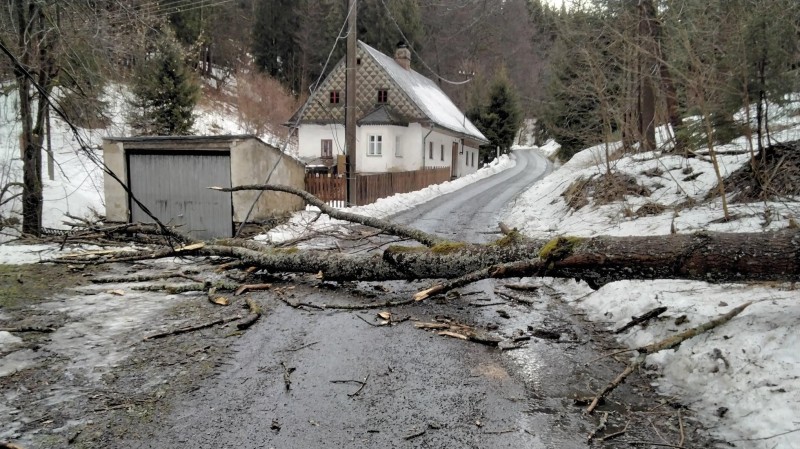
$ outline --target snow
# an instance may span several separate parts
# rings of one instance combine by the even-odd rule
[[[397,194],[390,197],[380,199],[372,204],[347,209],[347,211],[361,215],[378,218],[385,218],[411,208],[435,198],[457,190],[477,181],[517,165],[513,156],[502,155],[474,173],[454,180],[435,185],[429,186],[421,190],[402,194]],[[264,234],[256,236],[256,240],[276,244],[298,238],[310,232],[325,233],[339,233],[346,232],[346,222],[332,219],[326,215],[319,216],[319,209],[308,206],[307,210],[295,213],[286,224],[277,227]]]
[[[746,310],[726,324],[683,343],[675,350],[662,351],[647,358],[644,369],[656,377],[653,383],[662,394],[677,398],[691,409],[717,439],[741,447],[760,449],[800,449],[800,389],[800,295],[793,284],[714,284],[680,280],[614,282],[594,291],[575,281],[549,280],[574,306],[586,312],[587,318],[603,324],[610,330],[618,329],[632,318],[660,306],[668,307],[667,312],[646,326],[637,326],[617,336],[621,344],[630,348],[636,348],[662,339],[715,318],[746,302],[755,301]],[[784,201],[729,205],[730,212],[740,218],[726,223],[714,221],[723,216],[721,199],[706,201],[706,194],[717,185],[712,163],[703,157],[689,159],[659,151],[621,156],[615,154],[620,144],[614,143],[608,148],[612,170],[630,175],[653,192],[649,197],[628,196],[622,200],[599,206],[592,203],[577,210],[570,209],[561,195],[577,178],[601,175],[606,169],[606,146],[600,145],[585,149],[521,196],[513,209],[501,220],[532,237],[547,238],[559,235],[650,235],[669,234],[673,225],[677,233],[690,233],[702,230],[733,232],[757,232],[787,228],[800,217],[800,198],[789,198]],[[773,108],[779,116],[780,130],[771,134],[774,141],[800,140],[800,122],[795,95],[792,104]],[[724,177],[748,162],[746,138],[740,138],[717,149],[720,168]],[[668,208],[664,213],[636,218],[629,213],[647,202],[656,202]],[[553,141],[538,150],[550,157],[559,146]],[[651,178],[642,172],[658,168],[664,173]],[[676,325],[676,319],[685,315],[688,322]],[[690,208],[687,199],[700,203]],[[667,130],[662,128],[659,134],[662,139]]]
[[[359,40],[360,45],[383,67],[389,75],[398,85],[427,116],[437,124],[449,130],[468,135],[483,141],[487,140],[483,134],[466,118],[464,114],[432,80],[420,74],[412,69],[406,70],[393,59]]]
[[[619,281],[592,292],[586,285],[574,281],[548,280],[573,306],[587,312],[587,317],[613,330],[656,306],[668,306],[667,312],[644,327],[639,325],[618,336],[620,342],[633,349],[710,320],[749,300],[756,302],[728,323],[681,344],[679,348],[649,356],[643,368],[656,376],[652,383],[665,395],[676,397],[694,411],[714,436],[739,447],[781,449],[800,448],[800,420],[800,296],[792,284],[710,284],[693,281]],[[522,195],[502,221],[532,237],[547,238],[558,235],[654,235],[703,230],[750,232],[785,228],[800,217],[800,205],[795,198],[777,202],[730,205],[731,212],[740,218],[726,223],[714,221],[722,216],[721,200],[704,200],[717,181],[711,164],[704,156],[688,159],[660,151],[620,156],[618,143],[585,149]],[[103,213],[101,170],[80,149],[75,137],[61,121],[53,119],[53,143],[57,164],[55,180],[45,180],[45,227],[64,227],[64,212],[83,217]],[[616,173],[626,173],[651,190],[650,197],[632,197],[600,206],[591,204],[572,211],[561,195],[577,178],[600,175],[606,168],[606,152],[611,156],[608,161]],[[374,217],[387,217],[513,166],[515,159],[505,156],[474,174],[412,193],[397,195],[350,211]],[[0,184],[21,179],[14,96],[0,97]],[[342,231],[344,224],[309,210],[294,214],[289,223],[257,238],[277,243],[294,238],[309,230]],[[108,94],[112,117],[119,120],[104,130],[79,130],[98,158],[103,156],[96,149],[103,137],[129,135],[123,122],[125,89],[113,87]],[[234,113],[214,105],[198,113],[196,127],[200,134],[243,134]],[[0,244],[1,263],[36,263],[60,251],[59,245],[18,245]],[[771,137],[776,140],[800,139],[796,94],[787,105],[771,108],[779,117]],[[746,141],[742,138],[717,148],[723,176],[747,163]],[[418,93],[432,97],[414,99],[431,108],[442,109],[444,100],[424,82],[405,71],[398,75]],[[476,130],[459,113],[445,114],[440,125],[472,134]],[[630,213],[650,201],[667,207],[663,213],[638,218]],[[560,147],[552,140],[539,148],[525,142],[515,149],[529,149],[553,158]],[[111,298],[99,297],[84,308],[69,308],[84,317]],[[18,353],[13,370],[36,362],[35,354]],[[0,348],[14,348],[18,337],[0,331]],[[3,218],[12,216],[20,210],[18,199],[0,209]],[[128,321],[119,323],[109,333],[129,327]],[[642,173],[657,168],[663,173],[655,177]],[[120,313],[115,307],[101,310],[107,315]],[[685,315],[689,322],[676,325],[676,319]],[[661,128],[659,134],[661,140],[669,129]],[[67,354],[85,362],[80,354]],[[261,136],[264,141],[273,142],[271,136]],[[130,304],[130,298],[116,302]],[[82,330],[65,328],[78,334]],[[386,55],[377,56],[392,62]]]
[[[67,229],[65,222],[74,222],[64,214],[90,219],[105,214],[104,195],[104,178],[102,168],[93,161],[101,162],[103,157],[101,146],[103,137],[120,137],[133,135],[126,123],[127,105],[130,94],[126,88],[118,85],[112,85],[107,91],[103,99],[110,106],[107,112],[111,122],[107,128],[97,129],[78,129],[79,140],[68,125],[58,118],[54,112],[51,116],[52,132],[51,141],[54,155],[55,167],[53,180],[48,179],[45,155],[43,165],[43,182],[44,212],[42,225],[46,228]],[[21,130],[17,117],[17,104],[16,91],[0,96],[0,186],[13,182],[22,182],[22,163],[18,141]],[[194,130],[200,135],[238,135],[247,134],[234,111],[218,103],[197,106]],[[21,198],[17,199],[0,206],[0,217],[12,217],[21,218]],[[285,142],[271,133],[257,136],[266,142],[279,148],[284,148]],[[0,227],[0,243],[15,236]],[[3,262],[16,251],[3,249],[1,254]],[[291,155],[296,152],[296,145],[286,145],[286,151]],[[89,148],[81,149],[81,141]],[[28,257],[27,261],[35,261]]]

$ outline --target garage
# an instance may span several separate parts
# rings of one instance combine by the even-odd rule
[[[230,193],[208,190],[208,186],[231,187],[230,164],[230,153],[221,152],[187,153],[138,152],[133,151],[128,154],[129,184],[132,196],[136,198],[156,217],[168,226],[178,226],[180,231],[196,238],[203,239],[232,235],[233,229],[232,197]],[[152,219],[136,202],[131,201],[131,222],[153,223]]]
[[[251,184],[263,184],[269,175],[271,184],[282,184],[300,189],[304,188],[305,171],[302,162],[254,136],[151,136],[103,139],[103,155],[105,164],[123,183],[106,173],[104,190],[107,222],[150,223],[154,221],[137,202],[142,203],[159,221],[169,226],[177,226],[180,231],[198,239],[226,238],[232,236],[243,226],[247,232],[258,232],[268,224],[289,213],[304,208],[305,204],[302,199],[288,193],[243,191],[231,193],[209,190],[210,185],[227,187]]]

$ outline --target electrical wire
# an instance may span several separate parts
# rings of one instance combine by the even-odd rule
[[[39,93],[40,97],[49,105],[69,127],[71,131],[77,140],[80,147],[92,162],[99,167],[114,180],[118,182],[130,197],[142,210],[147,215],[159,226],[168,245],[174,249],[174,245],[170,237],[181,237],[177,234],[168,228],[143,204],[135,197],[129,188],[106,164],[90,151],[89,146],[84,140],[76,126],[70,121],[58,103],[58,101],[51,98],[51,94],[44,89],[34,78],[27,69],[9,49],[5,44],[4,40],[0,36],[0,51],[8,56],[17,71],[19,71],[32,85]]]
[[[403,39],[407,44],[409,48],[429,72],[437,78],[446,83],[453,85],[463,85],[472,81],[472,78],[462,81],[452,81],[440,75],[430,67],[413,47],[408,39],[403,32],[399,24],[392,14],[385,1],[386,0],[380,0],[389,17],[394,24]]]
[[[337,45],[339,41],[346,38],[349,33],[343,33],[347,26],[349,18],[355,8],[356,2],[354,1],[348,11],[348,12],[340,29],[317,79],[313,85],[309,86],[310,94],[309,98],[297,113],[296,118],[292,124],[288,135],[291,136],[298,127],[301,120],[308,106],[311,102],[318,90]],[[263,194],[264,190],[260,190],[250,207],[242,223],[243,224],[249,220],[253,210]],[[277,167],[283,159],[281,156],[275,163],[266,178],[263,184],[267,185]],[[280,153],[285,154],[289,144],[289,138],[287,138]],[[234,237],[239,236],[244,226],[240,226]]]

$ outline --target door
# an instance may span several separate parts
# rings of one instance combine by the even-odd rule
[[[458,158],[459,143],[457,142],[452,142],[451,173],[451,178],[457,178]]]
[[[232,208],[231,193],[208,190],[209,186],[231,187],[230,156],[227,152],[172,153],[158,152],[130,152],[128,156],[128,172],[129,186],[133,195],[143,204],[164,224],[170,226],[179,225],[178,230],[199,239],[231,237],[233,233]],[[135,202],[130,200],[131,222],[153,223],[153,221]]]

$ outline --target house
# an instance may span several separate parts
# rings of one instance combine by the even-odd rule
[[[449,167],[451,177],[458,177],[475,172],[479,164],[478,147],[489,142],[485,137],[434,82],[411,68],[411,51],[403,45],[398,47],[394,59],[359,41],[357,55],[357,129],[356,133],[357,147],[356,171],[361,174],[412,171],[435,167]],[[345,62],[343,58],[331,72],[291,121],[295,122],[301,113],[298,132],[299,157],[311,166],[335,166],[338,155],[344,155],[345,85]]]
[[[304,189],[305,167],[301,162],[253,136],[185,136],[110,138],[104,139],[103,154],[106,166],[123,181],[125,188],[106,172],[104,186],[107,222],[154,222],[130,196],[135,197],[163,223],[169,225],[178,225],[180,231],[200,239],[232,237],[235,229],[246,220],[248,224],[268,222],[283,214],[302,209],[306,203],[294,195],[278,192],[265,192],[260,196],[256,191],[222,192],[207,189],[212,186],[226,187],[253,184],[263,184],[271,170],[270,182]]]

